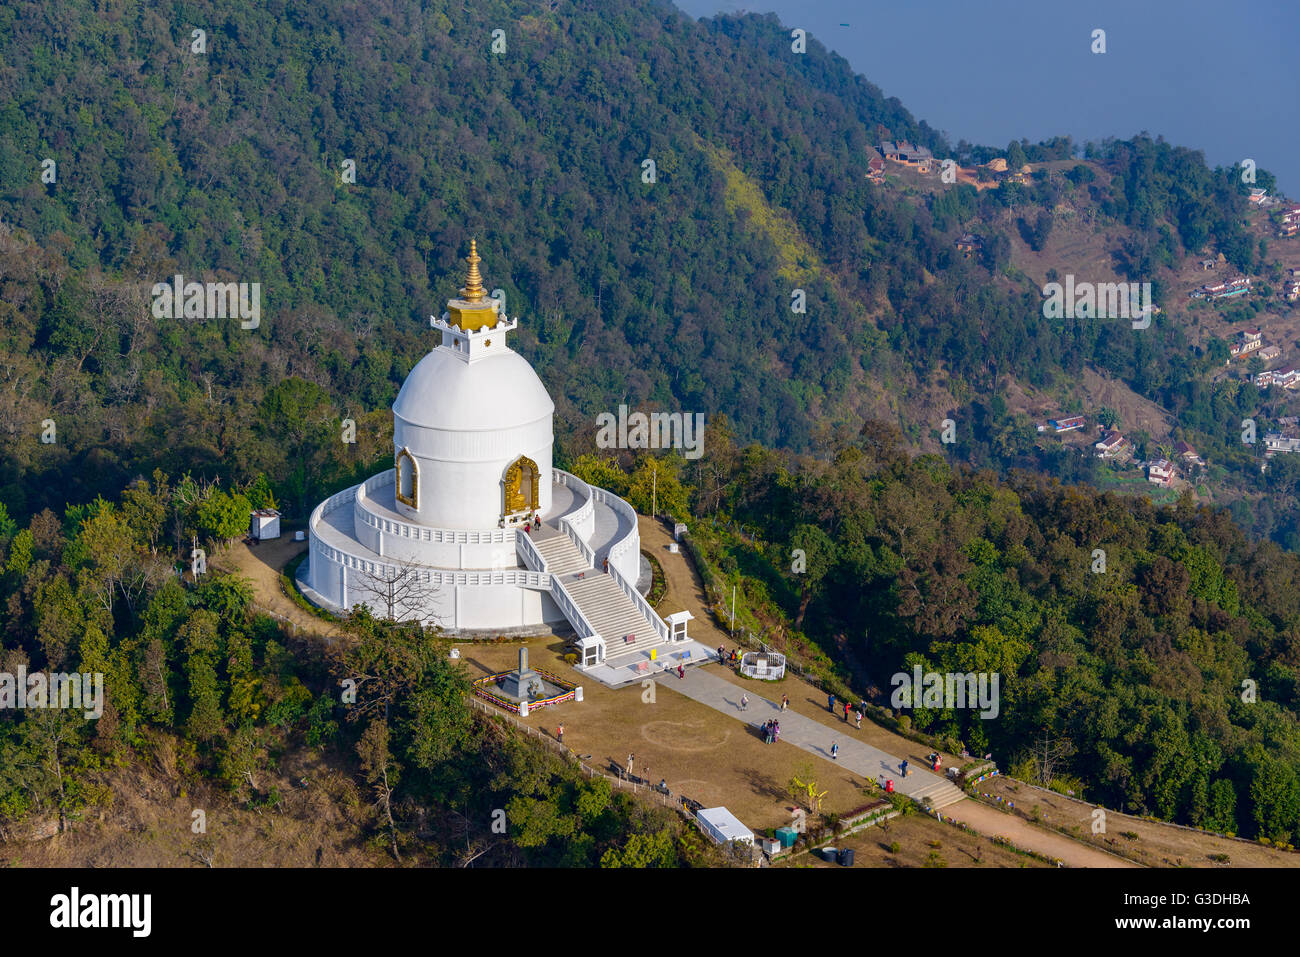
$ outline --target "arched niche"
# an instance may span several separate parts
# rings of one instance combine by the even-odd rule
[[[413,509],[418,510],[419,471],[418,464],[407,448],[403,448],[397,454],[395,462],[396,474],[396,482],[395,495],[397,501],[408,506]]]
[[[528,457],[521,455],[507,467],[503,482],[504,504],[503,516],[508,517],[513,515],[530,513],[540,506],[539,488],[540,472],[536,463]]]

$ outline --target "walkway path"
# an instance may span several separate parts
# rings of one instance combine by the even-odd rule
[[[291,623],[298,630],[324,637],[326,641],[341,632],[337,625],[325,621],[302,608],[281,592],[279,576],[289,561],[308,547],[308,542],[295,542],[290,533],[284,532],[280,539],[263,542],[253,546],[242,540],[234,542],[229,548],[211,555],[208,562],[214,570],[244,576],[252,581],[258,610],[268,611]]]
[[[749,692],[703,668],[693,668],[681,679],[664,681],[666,686],[718,711],[730,714],[756,729],[773,717],[780,723],[780,740],[831,761],[831,743],[839,744],[837,763],[880,785],[886,779],[893,779],[896,791],[920,800],[929,796],[935,809],[966,799],[964,792],[937,774],[910,765],[907,778],[901,776],[899,759],[852,737],[852,725],[846,725],[843,733],[837,733],[812,719],[789,710],[782,713],[779,704]],[[749,696],[748,708],[741,710],[740,700],[742,693]]]
[[[959,788],[929,770],[909,768],[907,779],[899,776],[900,759],[854,738],[848,725],[842,734],[812,719],[789,710],[781,712],[780,705],[736,685],[703,668],[693,668],[680,680],[664,680],[662,687],[673,690],[756,728],[774,716],[781,725],[780,739],[825,760],[835,760],[849,770],[880,783],[885,778],[894,780],[896,791],[918,800],[931,797],[931,806],[948,818],[963,822],[982,835],[1005,837],[1018,847],[1054,858],[1072,867],[1134,867],[1138,865],[1035,826],[1012,815],[967,798]],[[838,759],[830,758],[831,743],[839,743]],[[748,707],[742,710],[739,703],[742,693],[749,697]]]

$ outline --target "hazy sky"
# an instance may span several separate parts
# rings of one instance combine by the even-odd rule
[[[846,59],[854,69],[950,138],[1000,147],[1023,137],[1035,142],[1057,135],[1072,135],[1077,142],[1111,136],[1125,138],[1144,130],[1174,143],[1203,151],[1209,165],[1235,164],[1248,157],[1277,176],[1280,189],[1300,197],[1300,3],[1295,0],[1095,0],[1068,4],[1056,0],[769,0],[675,0],[680,8],[695,17],[734,12],[776,13],[789,30],[798,26]],[[1091,53],[1091,33],[1105,29],[1107,53]]]

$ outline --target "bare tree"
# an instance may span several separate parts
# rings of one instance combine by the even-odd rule
[[[383,814],[388,828],[392,853],[397,861],[401,861],[398,827],[393,812],[392,800],[396,782],[390,781],[390,771],[395,771],[392,754],[389,748],[389,731],[386,719],[376,719],[369,724],[357,746],[357,752],[368,782],[372,785],[375,797],[375,808]]]
[[[1042,736],[1035,744],[1032,753],[1032,757],[1039,782],[1044,787],[1050,787],[1052,781],[1064,761],[1076,751],[1069,739],[1057,737],[1053,738],[1049,729],[1044,729]]]
[[[183,855],[198,863],[212,869],[215,853],[214,841],[210,838],[205,836],[197,840],[194,847],[185,851]]]
[[[426,568],[412,561],[399,561],[395,563],[376,566],[375,570],[358,577],[357,588],[368,600],[357,603],[369,605],[375,617],[396,622],[422,620],[424,607],[435,592],[431,574]]]

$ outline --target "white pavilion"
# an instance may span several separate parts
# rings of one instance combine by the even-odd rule
[[[635,510],[623,499],[552,466],[554,402],[528,362],[508,347],[508,335],[519,323],[502,313],[501,302],[484,294],[475,242],[471,242],[467,283],[441,316],[429,320],[442,339],[410,372],[394,404],[394,467],[323,501],[309,517],[310,556],[299,571],[299,587],[317,605],[339,613],[363,603],[378,617],[436,625],[455,635],[543,633],[566,623],[576,632],[585,665],[633,654],[649,658],[656,645],[682,640],[654,611],[639,593],[640,543]]]

